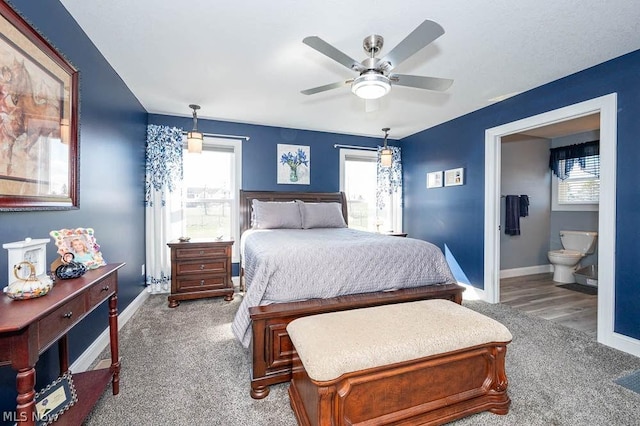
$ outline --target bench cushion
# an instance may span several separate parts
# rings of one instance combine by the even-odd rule
[[[454,351],[494,342],[509,343],[512,339],[512,335],[505,326],[490,318],[448,300],[434,299],[329,313],[299,318],[288,324],[287,331],[302,363],[310,378],[317,381],[327,381],[335,379],[346,373]]]

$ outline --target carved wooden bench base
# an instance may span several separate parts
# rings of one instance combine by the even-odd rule
[[[334,380],[323,382],[311,380],[299,359],[294,360],[293,376],[289,390],[290,402],[300,425],[310,425],[399,424],[414,425],[419,424],[438,425],[479,412],[488,411],[498,414],[507,414],[510,402],[507,392],[507,379],[505,371],[506,343],[488,344],[400,363],[348,373]]]

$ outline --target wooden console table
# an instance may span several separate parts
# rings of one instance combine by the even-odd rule
[[[16,386],[18,394],[17,398],[16,419],[20,425],[34,425],[36,420],[35,411],[35,367],[40,354],[58,341],[60,371],[61,375],[69,369],[67,332],[99,305],[108,299],[109,309],[108,319],[110,335],[111,366],[107,368],[74,374],[72,378],[78,397],[77,402],[59,418],[56,424],[79,425],[89,413],[111,380],[114,396],[119,393],[119,377],[120,365],[118,351],[117,298],[117,271],[124,263],[107,265],[97,269],[87,271],[81,278],[65,280],[57,280],[51,291],[46,295],[35,299],[16,301],[0,294],[0,365],[10,365],[17,373]]]

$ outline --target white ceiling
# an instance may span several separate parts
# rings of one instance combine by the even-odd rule
[[[494,103],[497,98],[519,93],[640,48],[640,2],[636,0],[428,0],[287,0],[273,1],[255,0],[233,1],[211,0],[114,0],[106,1],[60,0],[149,113],[192,116],[188,104],[201,104],[200,118],[380,137],[382,127],[391,127],[390,138],[399,139]],[[445,34],[398,66],[393,72],[455,79],[453,85],[443,93],[396,86],[378,102],[376,111],[366,112],[364,102],[351,93],[348,86],[311,96],[301,95],[301,90],[356,77],[355,73],[302,43],[304,36],[316,35],[358,61],[366,57],[361,40],[371,34],[381,34],[386,42],[378,57],[382,57],[427,18],[443,26]]]

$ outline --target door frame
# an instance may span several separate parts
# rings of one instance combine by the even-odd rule
[[[500,222],[501,138],[506,135],[525,131],[539,127],[569,120],[600,112],[600,165],[601,163],[598,244],[598,297],[597,340],[601,343],[640,356],[640,342],[623,335],[614,332],[615,309],[615,247],[616,225],[616,172],[617,150],[617,92],[491,128],[485,130],[485,216],[484,229],[484,291],[480,293],[484,300],[491,303],[500,303]]]

